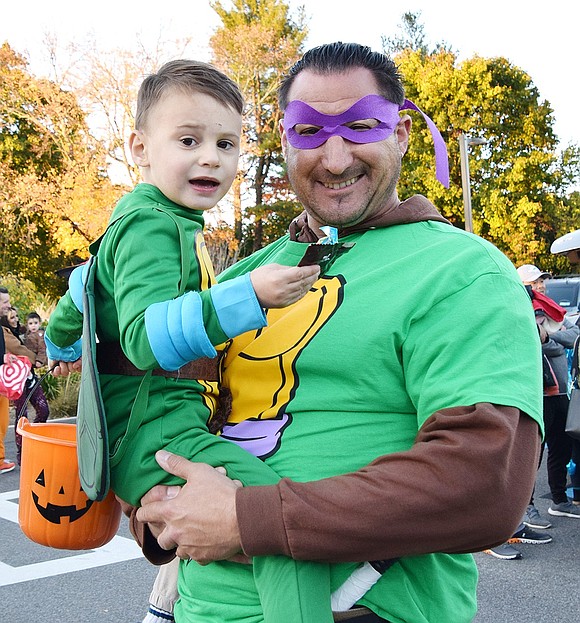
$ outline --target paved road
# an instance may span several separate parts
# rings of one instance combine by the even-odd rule
[[[141,555],[131,538],[124,519],[115,539],[101,549],[84,552],[74,552],[47,548],[29,541],[21,532],[17,522],[19,472],[17,468],[11,473],[0,475],[0,598],[2,623],[137,623],[142,619],[156,571]],[[552,518],[554,526],[550,531],[554,538],[552,544],[519,546],[525,557],[518,561],[502,561],[482,553],[475,554],[481,577],[479,590],[480,610],[473,623],[548,623],[580,621],[580,519]],[[542,513],[546,514],[549,503],[545,469],[543,465],[538,476],[536,503]],[[7,457],[14,457],[13,431],[10,427],[7,437]]]

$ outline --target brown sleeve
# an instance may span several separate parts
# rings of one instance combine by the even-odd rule
[[[136,518],[137,507],[132,506],[117,497],[123,512],[129,518],[129,528],[135,540],[141,548],[144,556],[154,565],[161,565],[171,561],[175,556],[175,549],[171,550],[164,550],[158,545],[157,541],[150,531],[147,524],[138,521]]]
[[[17,337],[12,334],[9,330],[4,330],[4,335],[6,348],[6,352],[8,352],[16,355],[25,356],[29,359],[33,367],[35,363],[36,359],[35,353],[30,350],[23,345]]]
[[[243,549],[250,556],[283,554],[297,559],[333,562],[375,560],[437,552],[459,553],[477,551],[503,543],[513,534],[529,501],[536,477],[540,443],[539,427],[533,419],[513,407],[480,403],[473,406],[444,409],[432,415],[423,425],[411,450],[380,457],[358,472],[301,484],[284,478],[278,485],[242,488],[237,492],[236,505]]]

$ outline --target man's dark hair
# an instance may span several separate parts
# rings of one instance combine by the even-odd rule
[[[241,114],[244,107],[244,100],[239,88],[236,83],[212,65],[203,62],[183,59],[179,59],[164,64],[157,72],[146,77],[140,87],[138,94],[135,122],[136,129],[141,129],[145,127],[149,110],[171,89],[178,89],[185,93],[201,93],[209,96],[226,106]]]
[[[396,65],[387,55],[374,51],[369,47],[354,43],[335,42],[310,49],[302,58],[293,65],[281,82],[278,92],[279,107],[284,111],[288,103],[288,93],[296,76],[301,72],[307,69],[320,74],[330,74],[361,67],[369,70],[374,76],[378,86],[380,94],[387,100],[402,105],[405,99],[401,76]]]
[[[5,294],[9,294],[9,292],[7,288],[3,286],[0,286],[0,293]]]

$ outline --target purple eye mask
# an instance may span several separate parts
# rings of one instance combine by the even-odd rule
[[[329,115],[321,113],[302,101],[293,99],[286,107],[283,123],[289,143],[297,149],[313,149],[319,147],[332,136],[340,136],[348,141],[361,144],[381,141],[389,137],[394,131],[400,119],[399,112],[403,110],[416,110],[422,114],[431,132],[434,142],[436,162],[436,177],[445,187],[449,187],[449,173],[447,152],[444,140],[432,120],[408,99],[400,106],[378,95],[372,94],[362,98],[345,111],[337,115]],[[353,129],[344,124],[365,119],[376,119],[380,124],[367,130],[359,131]],[[321,128],[315,134],[299,135],[294,128],[298,123]]]

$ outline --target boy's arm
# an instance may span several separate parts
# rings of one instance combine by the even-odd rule
[[[195,222],[184,219],[178,219],[185,231],[188,249],[187,258],[182,257],[183,247],[175,219],[169,217],[165,211],[155,208],[143,207],[119,219],[110,226],[98,250],[99,261],[96,290],[99,320],[99,339],[104,346],[107,342],[120,344],[122,351],[132,364],[141,370],[159,368],[175,370],[196,359],[216,356],[216,347],[228,340],[230,331],[257,329],[265,325],[265,315],[256,298],[249,295],[247,281],[240,279],[236,292],[231,288],[207,289],[213,280],[213,271],[201,240],[201,230]],[[246,301],[246,314],[228,315],[231,301]],[[184,263],[190,265],[184,271]],[[233,330],[227,325],[232,322]]]
[[[266,317],[253,289],[249,273],[230,281],[216,285],[202,292],[190,291],[175,299],[152,304],[145,311],[145,327],[151,350],[162,369],[175,370],[191,361],[204,357],[214,358],[217,353],[214,344],[220,344],[235,336],[250,330],[258,329],[266,325]],[[217,340],[210,338],[217,335]]]
[[[145,313],[145,322],[153,353],[165,369],[175,369],[194,359],[201,357],[214,357],[217,353],[208,334],[208,327],[217,323],[216,332],[220,337],[218,344],[251,330],[260,329],[266,325],[266,317],[263,308],[278,308],[285,307],[297,301],[311,288],[319,273],[319,266],[291,267],[269,264],[228,281],[221,282],[200,293],[190,292],[179,298],[150,306]],[[204,296],[210,295],[209,308],[213,313],[207,318],[204,314]]]
[[[46,348],[46,354],[50,360],[70,362],[75,361],[81,357],[81,339],[83,325],[82,304],[82,289],[85,266],[81,265],[74,270],[69,279],[69,289],[59,301],[49,320],[44,337]]]

